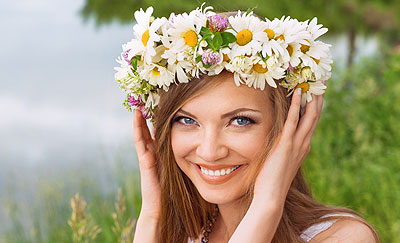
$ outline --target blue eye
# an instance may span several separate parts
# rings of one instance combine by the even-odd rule
[[[174,122],[177,122],[182,124],[183,125],[191,125],[196,123],[196,121],[188,117],[180,116],[178,118],[177,116],[174,120]]]
[[[192,119],[187,117],[183,117],[180,119],[184,124],[189,125],[193,124],[196,122]]]
[[[251,119],[247,117],[239,116],[241,117],[236,117],[232,119],[232,123],[236,123],[233,125],[240,126],[244,126],[248,125],[252,123],[253,123],[255,122]]]

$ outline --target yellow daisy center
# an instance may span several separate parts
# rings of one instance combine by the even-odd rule
[[[229,61],[230,59],[228,55],[227,54],[223,54],[223,61]]]
[[[284,36],[282,35],[280,35],[276,37],[275,40],[279,40],[279,39],[283,41],[285,40]]]
[[[317,64],[319,64],[320,60],[315,58],[311,57],[316,63]]]
[[[289,56],[292,56],[293,52],[293,47],[290,45],[288,45],[287,48],[286,48],[289,54]]]
[[[196,45],[198,41],[198,37],[195,31],[191,30],[187,31],[184,35],[184,37],[185,43],[191,47],[197,46]]]
[[[304,53],[308,52],[310,50],[310,46],[302,44],[301,43],[301,47],[300,50]]]
[[[263,31],[266,33],[267,33],[267,35],[270,40],[274,38],[275,34],[275,32],[271,29],[268,28]]]
[[[246,29],[242,30],[236,35],[238,45],[243,46],[249,43],[252,39],[252,32],[250,30]]]
[[[156,67],[151,71],[153,75],[158,76],[160,75],[160,71],[159,71],[158,67]]]
[[[150,36],[149,35],[149,30],[147,30],[143,33],[142,38],[142,40],[141,40],[144,46],[147,46],[147,42],[148,42]]]
[[[259,73],[265,73],[269,70],[268,69],[267,67],[263,67],[261,64],[257,63],[258,64],[254,64],[253,67],[254,70]]]
[[[304,93],[308,91],[310,87],[309,83],[308,82],[304,82],[299,84],[296,86],[296,90],[297,88],[301,88],[301,92]]]

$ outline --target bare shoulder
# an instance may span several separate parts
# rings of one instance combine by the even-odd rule
[[[309,242],[314,243],[318,242],[329,243],[345,242],[352,243],[376,243],[373,231],[366,225],[361,222],[355,220],[349,219],[342,219],[334,223],[330,228],[323,232],[317,235],[314,239]]]

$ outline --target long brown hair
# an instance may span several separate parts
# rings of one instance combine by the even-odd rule
[[[205,75],[199,79],[195,79],[186,84],[172,85],[167,93],[161,90],[159,106],[154,120],[155,138],[157,146],[158,168],[161,187],[161,197],[162,209],[159,227],[160,237],[160,242],[187,242],[189,238],[198,238],[208,218],[211,214],[215,206],[203,199],[191,181],[180,169],[175,160],[171,143],[171,130],[173,117],[180,108],[192,98],[213,87],[219,82],[213,77]],[[377,235],[372,226],[351,209],[326,206],[314,200],[310,190],[304,179],[300,168],[289,189],[285,203],[282,217],[272,242],[304,242],[299,236],[305,229],[314,224],[334,218],[342,217],[332,217],[320,218],[328,214],[335,213],[347,213],[355,216],[353,219],[365,224],[373,231],[377,242],[379,242]],[[273,124],[260,158],[259,169],[271,148],[273,142],[282,130],[288,111],[291,99],[286,97],[287,91],[281,87],[275,88],[266,87],[270,92],[265,92],[269,97],[274,110]],[[251,203],[253,187],[249,187],[243,198],[248,207]],[[225,71],[218,76],[232,74]],[[252,186],[257,175],[255,170],[255,174]]]

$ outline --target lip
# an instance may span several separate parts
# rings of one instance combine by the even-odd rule
[[[243,164],[238,168],[232,172],[228,175],[220,176],[212,176],[203,174],[199,166],[200,165],[208,169],[216,170],[226,168],[230,168],[235,166],[229,165],[223,165],[212,167],[208,166],[204,166],[200,164],[198,165],[199,164],[192,163],[195,168],[199,174],[200,176],[206,183],[215,185],[217,184],[221,184],[227,181],[241,171],[241,170],[247,165]]]

